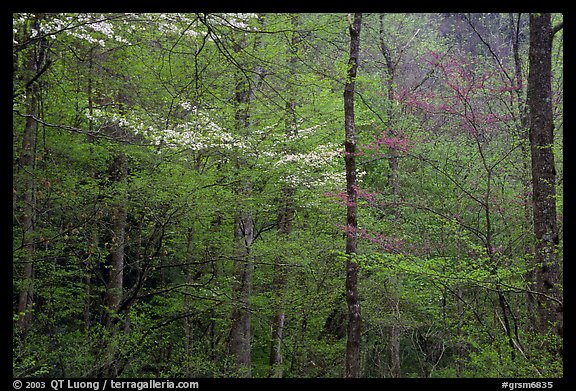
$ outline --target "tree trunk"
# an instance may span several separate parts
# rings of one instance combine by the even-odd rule
[[[394,320],[397,324],[392,324],[389,329],[389,358],[390,374],[392,378],[401,378],[401,364],[400,347],[401,329],[398,324],[400,321],[400,310],[399,306],[400,302],[399,298],[397,294],[393,294],[391,299],[392,305],[392,312]]]
[[[556,203],[556,176],[553,150],[554,134],[551,79],[552,75],[551,59],[552,41],[553,36],[551,22],[551,14],[530,14],[530,33],[529,70],[527,100],[529,111],[533,198],[533,213],[535,240],[535,290],[540,293],[535,299],[539,319],[537,327],[541,333],[546,334],[552,329],[556,335],[563,337],[563,312],[561,288],[561,267],[558,252],[559,236],[558,238]]]
[[[361,326],[361,316],[357,282],[358,265],[353,258],[357,248],[357,233],[358,229],[357,218],[357,209],[358,191],[355,154],[356,150],[355,120],[354,107],[355,80],[358,66],[359,46],[359,40],[361,27],[362,13],[355,13],[353,20],[351,14],[348,14],[350,41],[350,55],[348,65],[348,73],[344,93],[345,135],[345,160],[347,201],[346,254],[348,255],[346,263],[346,296],[348,308],[348,336],[346,348],[346,359],[345,378],[360,378],[360,348]]]
[[[269,363],[271,368],[270,376],[273,377],[281,378],[283,373],[282,366],[283,360],[281,350],[285,318],[285,298],[288,285],[288,270],[283,258],[279,256],[275,261],[273,274],[272,288],[274,296],[274,313],[272,323],[272,340]],[[278,233],[280,241],[285,242],[292,231],[292,222],[294,215],[294,208],[293,204],[294,188],[289,186],[283,189],[284,197],[284,204],[279,213],[278,220]]]
[[[123,153],[119,153],[115,157],[110,168],[112,181],[120,185],[120,194],[117,195],[118,199],[114,203],[111,210],[112,230],[112,237],[110,249],[110,267],[107,290],[106,299],[107,304],[112,315],[118,311],[123,297],[123,290],[125,234],[127,219],[127,213],[125,203],[124,189],[122,187],[125,183],[127,178],[128,166],[127,158]]]
[[[22,246],[24,253],[22,260],[23,265],[21,278],[23,286],[18,296],[18,313],[17,328],[25,332],[32,326],[32,308],[34,300],[33,288],[34,272],[33,256],[34,252],[33,238],[35,226],[36,179],[34,173],[36,158],[37,123],[34,117],[38,117],[38,112],[40,89],[40,82],[39,78],[49,65],[47,58],[47,43],[45,38],[40,38],[34,47],[30,48],[26,65],[26,69],[30,78],[26,85],[26,94],[27,114],[22,142],[22,150],[19,159],[19,166],[22,170],[25,178],[21,188],[17,189],[17,194],[24,194],[24,202],[21,219],[22,229]],[[44,18],[44,14],[37,14],[34,19],[32,28],[39,32],[40,22]]]
[[[250,258],[250,248],[253,238],[253,224],[251,211],[241,211],[236,214],[234,229],[234,235],[236,246],[235,275],[233,288],[236,295],[236,305],[232,314],[232,323],[229,341],[229,352],[236,357],[236,361],[240,372],[240,376],[251,377],[251,346],[250,342],[251,336],[250,330],[251,322],[251,300],[252,280],[254,268],[254,264]]]
[[[394,322],[390,325],[388,334],[389,340],[388,348],[389,352],[388,361],[391,377],[400,378],[401,374],[400,339],[401,339],[400,318],[400,291],[401,282],[396,278],[388,278],[387,283],[390,287],[389,291],[391,295],[389,299],[391,312],[393,315]],[[386,43],[384,14],[380,14],[380,29],[379,36],[381,53],[384,58],[386,64],[383,83],[388,100],[389,108],[387,118],[388,121],[387,126],[390,132],[395,135],[396,131],[394,129],[395,124],[394,111],[394,88],[395,66],[392,59],[390,49]],[[400,184],[398,172],[398,150],[392,146],[388,148],[388,164],[389,168],[388,181],[388,185],[391,190],[395,204],[400,201]],[[392,210],[394,223],[397,229],[399,228],[401,213],[399,206],[395,205]]]
[[[126,364],[123,357],[120,357],[117,337],[119,330],[127,328],[128,322],[119,323],[116,316],[120,310],[123,298],[124,285],[125,249],[125,234],[127,222],[127,212],[125,204],[126,200],[124,186],[127,180],[128,162],[126,155],[121,152],[116,154],[109,168],[110,176],[112,180],[119,188],[112,205],[110,215],[112,227],[112,236],[110,246],[110,266],[104,301],[108,309],[105,315],[105,324],[110,333],[110,337],[102,341],[103,357],[100,367],[94,369],[95,372],[90,373],[87,377],[117,377]]]
[[[33,277],[34,273],[33,262],[34,245],[32,238],[34,232],[35,210],[35,191],[36,185],[33,173],[35,162],[36,138],[37,124],[35,120],[27,116],[24,134],[22,142],[22,153],[19,160],[21,166],[25,172],[26,179],[25,184],[22,188],[24,192],[24,203],[21,221],[22,225],[22,244],[25,254],[22,260],[23,266],[21,279],[24,286],[19,294],[18,303],[18,316],[17,327],[24,332],[28,330],[32,323],[33,287]],[[37,93],[36,88],[29,88],[27,97],[28,101],[28,110],[30,115],[36,116],[37,106]]]
[[[275,260],[272,287],[274,298],[274,313],[272,321],[272,335],[270,356],[269,360],[270,368],[270,377],[282,378],[283,374],[283,368],[282,370],[283,359],[281,352],[285,318],[285,298],[288,286],[288,270],[283,256],[278,256]],[[297,75],[296,64],[298,60],[296,56],[297,45],[300,40],[298,34],[294,32],[291,39],[291,51],[289,61],[288,59],[292,79],[288,84],[288,100],[286,103],[286,118],[285,123],[287,140],[297,135],[297,127],[295,110],[296,104],[292,83],[296,79]],[[289,236],[292,232],[292,223],[294,216],[294,195],[296,190],[293,185],[287,184],[283,187],[282,204],[278,213],[278,218],[277,225],[279,238],[283,243]],[[298,28],[298,13],[291,16],[291,26],[294,31]]]
[[[274,301],[274,312],[272,320],[271,334],[271,346],[269,362],[270,368],[270,377],[282,378],[283,374],[282,363],[283,365],[282,347],[285,319],[285,298],[288,285],[287,282],[287,270],[286,266],[281,264],[282,260],[278,259],[274,266],[274,273],[272,285],[273,292],[275,296]]]
[[[519,13],[515,19],[513,14],[509,13],[509,22],[512,40],[512,46],[514,62],[516,90],[515,88],[517,106],[516,107],[517,125],[516,136],[520,141],[522,165],[522,173],[523,195],[526,200],[523,207],[524,217],[522,224],[526,233],[532,230],[532,221],[533,215],[531,197],[532,188],[531,177],[531,156],[529,134],[529,121],[526,101],[524,98],[524,78],[522,70],[522,63],[520,53],[520,36],[522,15]],[[537,310],[534,296],[530,293],[527,293],[527,310],[529,321],[529,327],[534,330],[538,322],[536,318]],[[533,246],[530,235],[524,235],[523,243],[526,254],[531,254],[533,250]],[[526,273],[526,281],[534,281],[535,278],[533,270]]]
[[[251,178],[247,177],[245,171],[248,165],[244,156],[238,156],[236,160],[236,167],[240,178],[238,186],[235,191],[239,199],[239,205],[236,211],[234,227],[235,256],[234,281],[235,307],[232,313],[232,322],[228,344],[229,353],[235,357],[240,377],[251,377],[251,346],[250,342],[251,306],[251,294],[254,265],[250,257],[250,249],[253,239],[253,225],[252,214],[248,205],[242,205],[244,201],[250,197],[252,192],[252,183]],[[254,92],[251,88],[249,82],[243,74],[238,74],[235,90],[235,103],[236,107],[235,116],[237,131],[239,135],[247,135],[250,127],[249,105]],[[240,52],[245,44],[244,37],[240,43],[235,45],[234,49],[236,53]]]

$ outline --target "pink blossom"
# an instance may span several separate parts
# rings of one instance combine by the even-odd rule
[[[388,130],[383,131],[380,135],[374,136],[374,141],[366,145],[366,148],[376,151],[380,151],[384,147],[387,149],[393,149],[402,152],[406,152],[412,148],[412,144],[409,138],[401,131],[388,129]]]

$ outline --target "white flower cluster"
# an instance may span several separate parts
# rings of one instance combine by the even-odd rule
[[[199,22],[196,17],[181,13],[163,13],[153,14],[144,14],[144,16],[155,22],[158,30],[163,33],[178,36],[183,35],[193,37],[199,35],[206,35],[206,29],[204,24]],[[250,29],[249,20],[257,17],[256,14],[244,13],[226,13],[224,14],[208,14],[208,23],[214,26],[219,25],[242,29]]]
[[[176,13],[162,13],[158,15],[158,22],[157,26],[159,31],[166,34],[176,34],[176,35],[181,33],[181,27],[179,22],[186,21],[186,18],[182,14]]]
[[[179,103],[180,106],[187,111],[191,112],[194,114],[198,113],[197,112],[197,107],[189,102],[185,101],[183,101]]]
[[[325,186],[331,186],[345,182],[344,171],[339,169],[334,163],[341,155],[338,145],[330,143],[319,145],[313,150],[306,153],[287,153],[274,163],[275,166],[291,166],[295,168],[289,173],[282,175],[281,181],[291,185],[312,189]]]
[[[221,16],[226,22],[230,26],[242,29],[251,29],[248,23],[250,19],[254,19],[257,18],[257,15],[253,13],[226,13]]]
[[[124,33],[118,31],[133,32],[137,29],[144,30],[154,24],[159,32],[168,35],[180,36],[185,35],[191,37],[206,33],[204,25],[197,20],[195,14],[171,13],[125,13],[122,18],[117,18],[113,24],[111,14],[81,13],[60,13],[41,20],[40,30],[31,30],[32,38],[40,34],[44,34],[48,37],[54,39],[57,33],[63,33],[81,40],[104,47],[113,42],[117,42],[125,44],[131,44]],[[258,15],[247,13],[226,13],[224,14],[208,14],[211,24],[244,29],[251,29],[249,21]],[[28,13],[13,14],[13,45],[19,44],[16,38],[18,26],[23,24],[35,15]]]
[[[65,32],[70,35],[93,44],[97,44],[103,47],[106,47],[106,42],[112,40],[120,43],[129,44],[130,42],[125,38],[115,32],[113,24],[105,20],[97,20],[97,19],[92,22],[87,23],[76,28]]]
[[[129,44],[128,40],[114,31],[114,25],[108,21],[109,15],[103,14],[65,14],[61,13],[52,15],[40,21],[39,30],[32,29],[30,37],[33,38],[41,34],[49,38],[54,39],[58,33],[62,33],[106,48],[106,42],[112,40],[122,43]],[[18,25],[23,24],[34,15],[22,13],[13,18],[13,31],[16,35]],[[13,40],[14,44],[18,43],[15,38]]]
[[[281,159],[276,162],[276,165],[285,165],[291,163],[293,163],[314,169],[321,169],[341,155],[336,145],[332,144],[318,145],[316,149],[307,153],[286,153]]]
[[[133,124],[126,118],[118,113],[110,112],[106,112],[100,109],[93,109],[91,115],[88,109],[85,110],[85,115],[88,119],[97,123],[114,124],[123,127],[130,127],[134,128]]]
[[[297,173],[292,172],[281,176],[280,180],[285,183],[295,187],[302,187],[310,189],[315,189],[328,186],[329,187],[341,186],[346,180],[344,170],[334,171],[336,170],[327,170],[320,173],[312,174],[304,170]]]
[[[163,143],[166,146],[176,148],[182,148],[194,151],[212,149],[239,149],[241,150],[246,148],[246,143],[236,138],[231,134],[222,129],[220,126],[211,121],[205,121],[203,122],[189,122],[178,124],[172,129],[164,129],[160,131],[154,131],[149,129],[148,134],[156,145]]]
[[[113,124],[130,129],[136,135],[140,135],[149,140],[155,145],[161,145],[171,148],[180,148],[197,151],[209,149],[242,150],[248,150],[250,146],[248,140],[243,140],[228,132],[210,118],[209,114],[205,110],[201,110],[187,102],[181,102],[181,106],[195,114],[191,120],[175,124],[169,128],[160,128],[156,125],[144,122],[135,110],[124,116],[112,111],[93,109],[91,114],[86,110],[85,117],[99,124]],[[159,118],[154,123],[165,122]]]

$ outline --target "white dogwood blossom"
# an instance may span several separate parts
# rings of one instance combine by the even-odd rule
[[[249,141],[241,138],[229,132],[213,120],[207,111],[201,110],[185,101],[180,106],[190,109],[194,113],[189,120],[175,123],[169,127],[158,127],[157,125],[148,123],[142,120],[142,113],[138,113],[134,110],[126,114],[94,108],[91,113],[86,109],[85,114],[86,118],[92,121],[99,127],[114,125],[128,129],[135,135],[141,136],[148,140],[154,145],[161,145],[167,148],[178,148],[196,151],[213,149],[230,150],[246,150],[250,148]],[[158,123],[166,122],[161,117],[152,121]]]
[[[322,145],[319,145],[312,151],[305,153],[287,153],[280,158],[276,163],[276,165],[284,165],[289,163],[293,163],[306,166],[310,168],[315,168],[319,169],[324,167],[327,164],[331,162],[340,155],[340,153],[337,146],[333,144],[326,144]]]
[[[292,186],[297,186],[311,189],[327,185],[344,182],[343,172],[340,168],[338,162],[342,154],[338,145],[333,143],[317,145],[313,150],[303,153],[287,152],[274,162],[275,167],[283,167],[288,170],[288,173],[281,175],[281,181]]]

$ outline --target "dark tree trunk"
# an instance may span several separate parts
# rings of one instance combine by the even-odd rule
[[[110,267],[106,299],[107,304],[112,315],[120,309],[120,305],[123,297],[123,290],[125,234],[127,219],[127,213],[125,203],[124,189],[122,188],[126,181],[128,170],[128,163],[126,155],[119,153],[115,157],[110,168],[111,174],[111,179],[116,183],[120,185],[119,193],[111,209],[112,231],[112,237],[110,251]]]
[[[360,348],[361,326],[361,314],[357,283],[358,265],[353,258],[357,248],[357,209],[358,191],[356,167],[356,142],[354,105],[355,81],[358,65],[359,48],[362,13],[355,13],[353,19],[349,14],[350,54],[348,65],[348,73],[344,93],[345,135],[345,157],[347,204],[346,251],[348,257],[346,263],[346,296],[348,308],[348,336],[346,348],[346,359],[345,378],[360,378]]]
[[[118,342],[116,338],[119,332],[127,326],[127,322],[119,322],[116,316],[120,311],[123,298],[124,288],[125,244],[125,235],[127,222],[126,197],[124,186],[127,180],[128,168],[127,156],[121,152],[116,154],[109,168],[110,177],[113,182],[118,185],[118,191],[111,207],[110,215],[112,228],[112,235],[110,247],[110,265],[105,297],[105,302],[107,309],[105,316],[105,324],[111,335],[110,339],[102,339],[103,359],[101,364],[89,377],[117,377],[126,365],[126,361],[119,354]]]
[[[528,87],[527,100],[529,111],[530,139],[532,166],[533,210],[535,241],[535,290],[540,293],[535,299],[539,319],[537,327],[544,335],[551,329],[559,336],[563,336],[563,312],[561,288],[561,267],[558,252],[559,236],[558,238],[556,203],[556,176],[553,149],[554,133],[551,79],[552,75],[551,59],[552,41],[553,37],[550,14],[530,14],[530,38]]]
[[[19,160],[20,165],[25,171],[26,180],[22,190],[24,193],[24,205],[21,219],[22,227],[22,244],[25,256],[22,258],[23,266],[21,279],[25,287],[19,292],[18,307],[18,312],[19,316],[17,324],[20,330],[26,332],[32,324],[32,314],[31,310],[33,303],[33,277],[34,273],[33,260],[34,246],[32,238],[34,232],[35,210],[35,191],[36,185],[33,173],[35,164],[36,135],[37,125],[36,121],[29,116],[26,120],[24,135],[22,142],[22,153]],[[30,115],[36,116],[37,106],[37,93],[36,89],[28,88],[28,111]]]
[[[40,77],[46,70],[50,64],[47,58],[47,40],[43,38],[38,40],[34,47],[28,49],[26,64],[26,71],[29,78],[25,87],[27,110],[27,114],[22,142],[22,150],[18,160],[18,164],[24,175],[24,181],[16,191],[18,195],[23,195],[23,209],[21,214],[22,236],[22,246],[24,253],[22,260],[23,265],[21,279],[24,285],[18,296],[18,314],[17,327],[25,333],[32,325],[32,308],[34,300],[33,286],[34,276],[34,248],[33,237],[35,229],[36,209],[36,178],[34,174],[36,154],[37,123],[35,118],[38,116],[40,97],[41,82]],[[40,31],[40,23],[45,14],[36,14],[32,26],[36,31]]]
[[[529,122],[527,106],[524,96],[524,78],[522,68],[522,62],[520,52],[520,35],[522,18],[522,14],[516,14],[516,20],[514,14],[509,13],[509,21],[512,43],[512,47],[514,62],[516,103],[516,121],[517,125],[516,135],[519,139],[521,148],[523,192],[526,198],[526,201],[523,208],[524,214],[523,225],[526,232],[532,231],[532,221],[533,215],[531,197],[532,186],[531,177],[531,156],[529,134]],[[527,292],[527,308],[530,327],[532,330],[536,329],[537,318],[537,310],[534,296]],[[533,250],[533,244],[529,235],[524,235],[523,245],[526,254],[531,254]],[[534,281],[535,277],[533,270],[526,273],[526,281]]]

